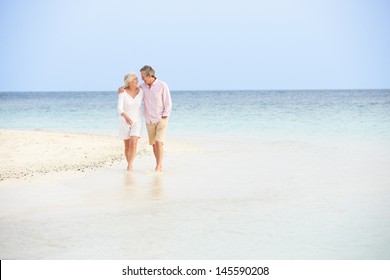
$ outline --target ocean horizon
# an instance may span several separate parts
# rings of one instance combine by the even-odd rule
[[[235,137],[239,135],[253,137],[268,135],[272,135],[276,137],[323,136],[354,135],[390,138],[390,90],[385,89],[377,90],[272,90],[176,91],[171,91],[173,106],[173,110],[170,119],[169,132],[174,135],[187,134],[192,137],[204,133],[210,135]],[[0,92],[0,129],[33,130],[46,130],[109,134],[117,135],[118,116],[116,111],[117,93],[113,91],[72,91],[45,92]]]

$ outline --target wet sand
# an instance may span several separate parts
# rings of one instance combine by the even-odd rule
[[[356,151],[357,147],[294,141],[267,141],[243,144],[232,139],[222,144],[214,141],[192,142],[176,140],[166,144],[165,171],[159,174],[154,172],[154,157],[147,154],[136,160],[133,173],[126,172],[124,162],[81,173],[58,172],[25,180],[7,180],[0,183],[0,259],[7,259],[370,259],[390,259],[390,178],[388,171],[390,161],[389,152],[381,147],[362,146]]]

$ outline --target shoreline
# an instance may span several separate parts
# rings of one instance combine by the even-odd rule
[[[123,152],[123,141],[115,136],[68,132],[34,131],[22,130],[24,131],[0,129],[0,181],[2,182],[14,179],[30,178],[36,175],[42,175],[67,171],[83,172],[103,167],[110,166],[125,160]],[[142,138],[138,141],[137,158],[150,154],[146,140]]]

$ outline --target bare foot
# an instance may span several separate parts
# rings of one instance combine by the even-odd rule
[[[132,165],[128,165],[127,170],[128,171],[132,171]]]
[[[155,170],[155,172],[162,172],[163,170],[163,168],[161,167],[156,167]]]

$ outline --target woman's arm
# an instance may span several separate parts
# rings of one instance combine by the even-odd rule
[[[124,96],[125,98],[124,94],[120,94],[118,95],[118,99],[117,110],[119,115],[123,115],[122,114],[124,111],[123,110]]]
[[[128,125],[132,125],[133,123],[132,121],[127,115],[124,111],[123,109],[123,105],[125,96],[124,94],[119,94],[118,96],[118,100],[117,109],[118,113],[123,117]]]

